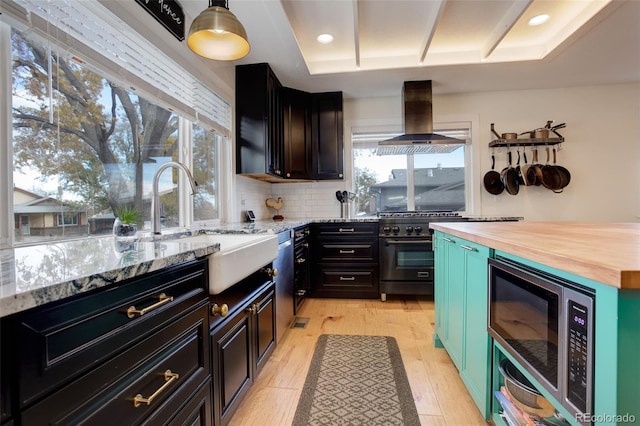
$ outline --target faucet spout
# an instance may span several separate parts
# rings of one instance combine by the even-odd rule
[[[152,190],[152,230],[154,234],[161,234],[160,213],[160,205],[159,188],[158,190],[160,176],[164,170],[171,167],[183,170],[187,176],[193,192],[192,195],[197,192],[197,183],[194,179],[189,169],[182,163],[174,161],[170,161],[158,167],[153,179]]]

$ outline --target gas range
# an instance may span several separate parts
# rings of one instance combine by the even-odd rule
[[[378,214],[379,218],[379,237],[418,237],[430,235],[429,226],[429,222],[440,221],[464,221],[468,219],[460,216],[459,213],[451,211],[413,211],[411,212],[381,212]]]

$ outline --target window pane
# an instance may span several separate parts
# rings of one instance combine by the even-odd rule
[[[356,195],[355,212],[359,215],[375,214],[379,212],[390,212],[420,210],[443,210],[466,211],[466,175],[465,170],[467,145],[433,145],[423,146],[419,150],[412,146],[400,145],[394,148],[382,151],[377,149],[378,142],[399,135],[391,132],[360,132],[352,134],[354,163],[354,191]],[[450,130],[437,130],[437,133],[463,140],[470,140],[470,129],[455,123],[455,128]]]
[[[464,151],[466,146],[462,145],[450,153],[442,154],[414,154],[415,210],[442,210],[465,211],[465,171],[464,164],[465,158]]]
[[[55,47],[49,52],[46,46],[31,41],[14,31],[12,35],[13,71],[13,89],[14,213],[17,243],[110,233],[116,212],[125,207],[134,208],[139,214],[139,225],[146,224],[149,228],[152,178],[158,165],[177,158],[178,136],[178,116],[122,87],[118,86],[59,52]],[[177,224],[176,172],[165,171],[160,182],[162,198],[161,211],[168,225]],[[77,217],[69,223],[65,217]]]
[[[376,156],[376,148],[366,147],[357,149],[354,144],[354,190],[356,194],[355,205],[355,211],[357,215],[375,214],[381,211],[407,211],[407,157],[402,155]]]
[[[218,153],[217,148],[216,139],[222,137],[216,135],[214,132],[208,131],[195,124],[192,127],[193,171],[194,178],[198,184],[198,191],[194,197],[193,205],[194,217],[194,221],[202,221],[218,219],[219,215],[217,199],[218,195],[218,176],[217,157]]]

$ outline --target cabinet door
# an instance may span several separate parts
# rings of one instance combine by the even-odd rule
[[[447,307],[448,296],[448,253],[449,245],[443,239],[442,232],[436,231],[434,235],[433,242],[435,267],[434,270],[434,296],[435,318],[435,327],[436,337],[442,344],[447,338],[446,329],[447,331],[448,305]]]
[[[311,141],[311,94],[299,90],[288,88],[282,88],[282,92],[284,165],[284,175],[286,178],[303,179],[312,179],[312,167],[311,158],[312,152]]]
[[[268,292],[261,296],[254,302],[255,330],[255,350],[254,369],[254,379],[264,366],[265,362],[273,351],[276,345],[275,298],[275,293],[272,286]]]
[[[456,242],[453,238],[445,237],[444,240],[449,244],[448,251],[448,267],[447,271],[448,279],[447,300],[448,316],[446,325],[447,329],[446,333],[447,338],[444,343],[451,358],[458,370],[462,370],[463,339],[464,341],[464,309],[465,275],[464,271],[465,263],[465,253]]]
[[[280,99],[280,83],[268,64],[264,63],[236,66],[236,73],[236,174],[270,174],[281,176],[283,152],[282,145],[282,115]]]
[[[251,383],[251,360],[250,315],[244,311],[240,311],[226,322],[222,328],[214,332],[211,339],[213,359],[214,395],[214,416],[216,425],[224,425],[228,422],[242,399],[249,390]]]
[[[312,136],[313,158],[313,178],[319,180],[328,179],[343,179],[343,111],[343,105],[342,92],[331,92],[327,93],[313,93],[312,98]]]
[[[489,396],[491,339],[487,331],[488,301],[488,295],[487,260],[489,256],[489,248],[466,241],[460,241],[459,245],[465,252],[465,309],[463,367],[461,372],[461,376],[469,392],[482,413],[488,419],[490,398]]]

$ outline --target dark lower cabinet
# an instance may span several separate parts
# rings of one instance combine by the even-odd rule
[[[158,271],[99,290],[53,303],[2,319],[2,366],[3,416],[18,425],[75,424],[105,425],[122,424],[182,424],[179,415],[201,420],[200,424],[211,425],[211,404],[197,402],[198,395],[211,394],[210,374],[211,364],[209,340],[209,310],[207,288],[207,260],[199,260]]]
[[[227,425],[258,374],[264,366],[266,361],[276,347],[276,313],[275,284],[260,270],[228,290],[212,298],[216,302],[229,301],[229,312],[223,321],[217,321],[211,332],[211,339],[213,366],[214,400],[214,425]]]
[[[377,223],[355,222],[338,222],[334,223],[315,223],[311,226],[313,262],[312,273],[312,296],[317,297],[362,298],[377,298],[379,294],[378,237],[378,228]]]

